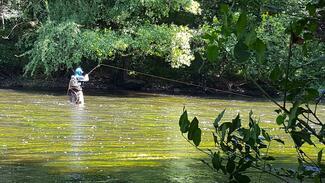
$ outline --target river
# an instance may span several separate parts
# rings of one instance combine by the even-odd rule
[[[207,157],[196,150],[183,139],[179,131],[178,120],[185,105],[191,119],[196,115],[200,121],[200,126],[203,130],[202,148],[213,148],[213,141],[211,133],[213,127],[212,123],[214,119],[222,110],[227,109],[224,120],[231,120],[239,111],[244,121],[246,121],[249,111],[253,110],[256,117],[261,119],[262,126],[266,127],[270,133],[283,139],[287,138],[274,122],[276,115],[273,111],[277,108],[270,102],[257,100],[247,100],[226,98],[222,99],[181,96],[175,96],[126,92],[112,94],[107,92],[89,94],[85,93],[85,107],[77,107],[70,104],[63,93],[8,90],[2,89],[0,93],[0,182],[217,182],[223,182],[224,178],[219,174],[213,174],[211,170],[201,163],[199,159]],[[269,152],[276,157],[281,154],[281,158],[276,161],[282,166],[290,166],[291,161],[295,161],[295,153],[290,144],[284,146],[280,144],[273,144],[277,147]],[[325,106],[320,106],[321,119],[325,119]],[[310,147],[309,152],[317,152],[317,150]]]

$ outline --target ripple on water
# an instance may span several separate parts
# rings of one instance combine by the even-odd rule
[[[239,111],[242,116],[244,125],[248,118],[249,111],[253,110],[257,118],[261,118],[262,125],[270,130],[271,134],[281,138],[287,138],[273,122],[276,114],[272,112],[275,107],[269,102],[258,101],[252,102],[236,100],[225,100],[178,96],[143,95],[139,96],[135,93],[130,96],[121,97],[112,95],[102,96],[86,96],[86,105],[82,108],[73,106],[67,102],[67,97],[63,95],[55,95],[25,92],[18,92],[0,89],[0,175],[5,175],[5,179],[14,182],[35,182],[48,179],[49,177],[62,182],[74,180],[97,180],[101,181],[106,179],[123,181],[140,182],[144,180],[157,180],[157,182],[166,182],[179,181],[193,182],[200,180],[207,182],[213,182],[217,179],[211,175],[208,169],[198,161],[191,159],[205,157],[184,141],[179,132],[178,119],[185,105],[188,110],[190,119],[198,115],[203,133],[203,147],[212,147],[211,137],[212,123],[215,118],[224,108],[228,109],[224,120],[231,120]],[[289,156],[279,161],[289,163],[295,152],[290,150],[291,143],[284,146],[276,143],[277,149],[269,152],[275,156],[285,153]],[[318,111],[325,111],[324,105]],[[196,177],[190,176],[195,171]],[[321,115],[324,120],[325,113]]]

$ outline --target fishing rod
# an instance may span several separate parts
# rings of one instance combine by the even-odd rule
[[[88,72],[87,75],[89,75],[95,70],[101,66],[103,64],[98,64],[98,65]]]
[[[209,90],[217,92],[223,93],[240,96],[243,97],[252,98],[252,96],[247,95],[235,92],[227,91],[215,88],[203,86],[198,84],[182,81],[168,78],[154,75],[141,72],[133,70],[123,68],[106,64],[99,64],[87,73],[90,74],[98,68],[102,66],[125,71],[132,72],[149,77],[155,78],[172,82],[186,85],[191,86],[202,88],[204,90]]]

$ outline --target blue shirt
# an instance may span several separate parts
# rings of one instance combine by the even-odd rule
[[[75,74],[75,78],[76,77],[78,81],[84,81],[85,77],[81,75]]]

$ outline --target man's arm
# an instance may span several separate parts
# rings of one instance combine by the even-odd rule
[[[89,75],[87,73],[84,77],[84,81],[89,81]]]
[[[78,81],[86,82],[89,81],[89,77],[87,73],[85,76],[76,76]]]

